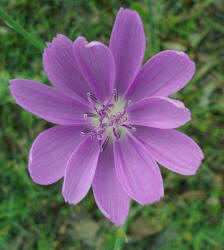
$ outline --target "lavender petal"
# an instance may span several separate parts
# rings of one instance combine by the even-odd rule
[[[114,56],[115,60],[117,74],[116,79],[116,88],[121,97],[133,81],[137,74],[143,61],[145,49],[145,37],[143,24],[139,15],[136,11],[121,8],[117,15],[111,35],[110,42],[109,46]]]
[[[57,124],[65,125],[82,124],[86,123],[83,118],[83,114],[90,108],[85,104],[81,103],[81,102],[64,95],[56,89],[32,80],[18,79],[9,80],[10,84],[10,90],[12,95],[16,101],[21,107],[30,112],[50,122]]]
[[[89,43],[86,41],[84,37],[79,37],[75,42],[73,47],[75,56],[78,63],[80,69],[84,77],[88,83],[91,90],[99,100],[101,103],[107,99],[111,94],[114,87],[115,79],[115,64],[113,56],[111,52],[108,47],[103,44],[99,42],[94,41]]]
[[[166,129],[171,128],[175,128],[183,125],[191,119],[191,115],[189,110],[185,107],[183,103],[180,102],[167,97],[152,97],[148,98],[145,98],[138,102],[134,103],[127,108],[127,111],[129,115],[128,122],[133,123],[131,124],[146,126]]]
[[[48,185],[53,183],[57,181],[63,177],[65,172],[65,168],[68,161],[72,153],[83,138],[80,135],[81,126],[57,126],[44,131],[40,134],[37,137],[34,141],[29,154],[29,168],[28,166],[29,173],[33,181],[41,185]]]
[[[129,207],[129,198],[122,188],[117,178],[115,171],[114,161],[113,150],[112,144],[109,144],[105,150],[100,154],[99,160],[93,182],[93,189],[95,200],[99,208],[105,216],[118,226],[122,226],[126,219],[128,215]]]
[[[176,130],[170,129],[160,129],[138,126],[135,134],[145,145],[148,149],[153,158],[157,161],[162,165],[170,170],[183,175],[194,175],[198,169],[204,156],[202,151],[198,145],[188,136]]]
[[[142,68],[136,78],[128,92],[126,98],[136,101],[146,97],[155,96],[168,96],[175,93],[186,85],[190,81],[193,76],[195,72],[195,65],[185,53],[180,51],[169,50],[165,50],[157,54],[148,60]]]
[[[70,39],[63,35],[58,34],[48,46],[44,51],[43,58],[43,65],[48,78],[53,85],[59,90],[65,93],[66,95],[78,97],[82,98],[82,101],[86,102],[86,93],[90,90],[88,84],[85,79],[84,79],[76,61],[73,51],[73,43]]]
[[[21,107],[30,112],[50,122],[57,124],[66,125],[81,124],[85,124],[85,120],[83,118],[83,114],[89,107],[80,102],[73,99],[68,96],[66,96],[57,90],[41,83],[29,80],[21,79],[14,79],[10,81],[10,90],[12,95],[16,101]]]
[[[96,141],[88,137],[79,145],[73,153],[68,162],[66,168],[65,172],[65,176],[63,184],[63,191],[62,191],[65,201],[69,203],[74,205],[81,201],[85,197],[89,190],[91,186],[94,176],[98,160],[99,154],[99,148]]]
[[[114,140],[114,147],[115,167],[117,176],[120,182],[122,187],[129,196],[141,204],[150,204],[159,200],[164,195],[162,177],[159,168],[156,163],[154,159],[150,156],[148,152],[142,143],[134,137],[131,133],[127,133],[125,137],[124,135],[120,140]]]

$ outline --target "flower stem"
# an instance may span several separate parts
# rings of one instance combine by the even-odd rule
[[[126,233],[128,226],[128,220],[126,220],[125,224],[121,227],[119,227],[116,233],[116,239],[114,247],[114,250],[121,250],[124,243],[126,237]]]
[[[39,48],[42,52],[45,46],[43,42],[36,38],[24,29],[20,24],[16,22],[1,8],[0,9],[0,18],[1,18],[11,27],[16,31],[19,33],[33,45],[37,48]]]

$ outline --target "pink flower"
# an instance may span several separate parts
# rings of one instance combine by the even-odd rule
[[[190,112],[182,102],[167,97],[185,86],[192,77],[195,71],[195,65],[184,52],[168,50],[160,52],[149,60],[141,67],[145,50],[145,38],[143,24],[138,14],[134,11],[121,8],[116,18],[110,40],[109,47],[99,42],[94,41],[89,43],[82,37],[78,37],[74,42],[62,35],[57,35],[44,51],[43,58],[43,63],[45,71],[54,88],[31,80],[18,79],[10,80],[10,90],[17,103],[26,110],[48,121],[60,125],[42,132],[35,140],[29,153],[29,173],[34,182],[43,185],[51,184],[64,177],[62,193],[66,202],[76,204],[84,198],[92,185],[94,195],[97,205],[104,215],[117,225],[122,225],[128,214],[130,197],[141,204],[150,204],[159,200],[164,195],[163,182],[157,162],[177,173],[185,175],[191,175],[195,174],[203,158],[203,152],[192,139],[175,129],[190,120]]]

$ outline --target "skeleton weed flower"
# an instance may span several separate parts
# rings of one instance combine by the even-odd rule
[[[48,121],[60,125],[42,132],[35,140],[31,148],[29,156],[29,173],[34,182],[43,185],[47,185],[55,182],[64,177],[62,193],[66,202],[76,204],[83,199],[92,185],[94,195],[97,205],[104,215],[117,225],[122,225],[128,215],[130,198],[142,204],[149,204],[159,200],[164,194],[163,183],[159,168],[156,162],[177,173],[185,175],[191,175],[195,174],[203,158],[203,152],[192,139],[175,129],[190,120],[190,113],[183,103],[168,97],[182,88],[192,77],[195,71],[195,65],[184,52],[168,50],[161,52],[154,56],[141,67],[145,50],[145,38],[143,24],[138,14],[134,11],[121,8],[117,15],[111,36],[109,47],[99,42],[95,41],[88,43],[84,37],[78,37],[74,42],[62,35],[57,35],[44,51],[43,58],[43,63],[45,71],[54,88],[31,80],[19,79],[10,80],[10,88],[12,95],[18,104],[28,111]]]

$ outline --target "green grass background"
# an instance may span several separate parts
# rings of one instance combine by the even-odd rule
[[[224,186],[223,182],[224,172],[224,4],[222,0],[151,0],[151,15],[149,15],[148,1],[122,1],[104,0],[94,1],[50,0],[46,1],[12,0],[0,0],[0,7],[29,32],[42,41],[50,41],[58,33],[64,34],[73,40],[79,35],[84,35],[89,40],[99,40],[108,44],[110,34],[115,16],[120,6],[137,10],[143,19],[147,41],[145,60],[160,50],[169,49],[184,50],[196,62],[197,71],[192,81],[174,97],[180,99],[192,111],[192,120],[180,129],[197,141],[204,151],[205,159],[196,176],[185,177],[171,172],[161,167],[165,189],[165,197],[160,202],[142,207],[133,201],[125,243],[122,249],[224,249]],[[2,20],[0,20],[0,182],[0,249],[11,249],[113,249],[118,229],[106,219],[96,207],[91,190],[83,201],[76,206],[65,205],[61,193],[61,182],[48,186],[40,186],[33,183],[27,172],[27,162],[29,149],[35,137],[42,131],[52,125],[21,109],[10,96],[8,80],[12,78],[28,78],[49,84],[42,66],[42,53]],[[151,25],[153,21],[155,35],[152,40],[153,31]]]

